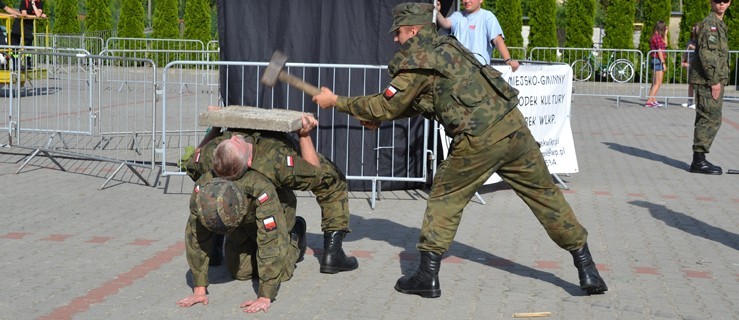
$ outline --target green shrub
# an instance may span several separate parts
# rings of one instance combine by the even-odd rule
[[[603,47],[615,49],[633,49],[633,33],[634,29],[633,27],[635,11],[635,4],[633,0],[611,0],[604,17],[604,29],[605,35],[603,39]]]
[[[85,19],[85,32],[108,31],[112,30],[112,18],[110,0],[87,0],[87,11]]]
[[[52,27],[53,33],[60,34],[77,34],[81,33],[80,22],[78,16],[78,4],[77,0],[55,0],[55,18]]]
[[[530,28],[528,48],[541,47],[558,47],[556,27],[556,4],[555,0],[529,0],[529,22]],[[556,61],[556,52],[548,50],[542,53],[538,60],[547,61]]]
[[[576,48],[590,48],[594,45],[592,40],[595,15],[595,0],[568,0],[565,4],[565,47]]]
[[[199,40],[205,45],[211,40],[211,9],[209,0],[190,0],[186,2],[185,9],[185,25],[184,38],[186,39]],[[205,58],[201,54],[189,53],[188,54],[187,60],[204,60]]]

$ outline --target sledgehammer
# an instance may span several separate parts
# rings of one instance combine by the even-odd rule
[[[314,96],[320,93],[320,89],[286,72],[284,69],[287,59],[286,55],[279,51],[275,51],[261,79],[261,83],[267,86],[272,87],[276,84],[277,80],[284,82],[306,93],[311,96]]]

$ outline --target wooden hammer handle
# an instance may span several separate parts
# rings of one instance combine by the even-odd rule
[[[288,84],[306,93],[311,96],[314,96],[320,93],[320,89],[290,74],[283,70],[279,74],[279,80]]]

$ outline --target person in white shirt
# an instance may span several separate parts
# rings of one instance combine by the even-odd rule
[[[481,8],[482,0],[461,0],[465,11],[456,11],[447,18],[440,12],[441,6],[440,0],[436,2],[437,14],[437,25],[442,28],[447,29],[451,29],[451,33],[469,50],[474,53],[478,60],[484,64],[489,64],[491,59],[493,47],[498,50],[507,65],[511,67],[514,72],[518,69],[519,65],[518,61],[512,59],[504,40],[504,35],[501,27],[496,17],[491,11]]]

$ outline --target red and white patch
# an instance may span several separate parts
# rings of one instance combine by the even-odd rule
[[[200,158],[200,154],[201,154],[199,150],[196,154],[195,161],[197,163],[199,163]]]
[[[469,28],[470,31],[474,31],[476,29],[476,25],[470,25]]]
[[[288,167],[293,167],[294,165],[294,158],[291,156],[287,156],[286,158],[286,162]]]
[[[266,218],[262,221],[264,226],[267,231],[271,231],[277,229],[277,225],[275,220],[274,217],[271,216]]]
[[[200,187],[199,185],[195,185],[194,191],[195,193],[199,193],[200,191]]]
[[[265,193],[264,193],[258,197],[258,200],[260,204],[262,204],[269,200],[269,196]]]
[[[717,27],[713,26],[711,26],[710,29],[710,31],[714,31],[713,32],[717,31]]]
[[[388,99],[393,97],[397,92],[397,88],[396,88],[391,85],[389,85],[384,91],[384,97]]]

